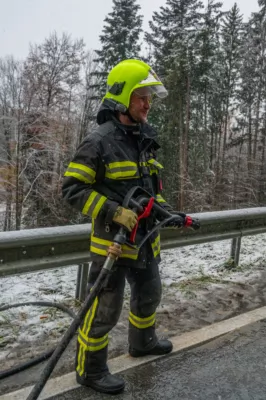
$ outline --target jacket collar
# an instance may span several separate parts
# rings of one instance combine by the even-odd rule
[[[154,142],[154,146],[155,150],[161,148],[157,142],[157,133],[153,127],[147,123],[136,125],[125,125],[121,123],[116,117],[115,113],[110,110],[107,106],[102,104],[97,115],[97,121],[99,125],[100,125],[108,121],[112,121],[114,125],[117,129],[116,130],[116,137],[119,137],[121,139],[125,138],[128,133],[137,137],[142,141],[151,140]]]

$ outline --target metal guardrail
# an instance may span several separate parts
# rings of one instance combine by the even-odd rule
[[[5,232],[0,233],[0,277],[9,275],[67,266],[72,265],[79,265],[76,297],[82,299],[85,293],[88,270],[88,263],[91,259],[89,248],[89,239],[91,231],[91,224],[78,225]],[[230,256],[238,266],[241,244],[241,237],[266,232],[266,207],[192,214],[194,218],[199,218],[201,223],[201,230],[195,231],[188,229],[181,230],[169,229],[161,229],[161,248],[166,249],[221,240],[232,239],[231,251]]]

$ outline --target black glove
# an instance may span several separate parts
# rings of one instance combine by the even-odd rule
[[[184,218],[179,215],[173,215],[173,219],[166,224],[165,227],[170,227],[179,229],[180,228],[184,227]]]
[[[198,219],[194,219],[184,213],[180,212],[179,213],[176,212],[172,214],[174,215],[172,216],[176,216],[176,218],[174,218],[164,226],[169,227],[180,228],[185,227],[185,228],[189,227],[195,230],[196,230],[200,228],[200,223]]]

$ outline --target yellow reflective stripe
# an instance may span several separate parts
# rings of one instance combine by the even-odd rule
[[[163,166],[155,160],[153,159],[149,159],[151,160],[147,160],[147,162],[140,162],[140,166],[143,167],[148,167],[150,175],[154,174],[158,174],[158,170],[161,169],[163,169]]]
[[[120,170],[116,172],[110,172],[112,173],[107,172],[105,173],[105,177],[111,179],[121,179],[128,178],[135,179],[139,178],[139,174],[137,174],[137,170],[127,171],[122,171]]]
[[[166,202],[163,197],[159,194],[156,195],[156,200],[161,203],[166,203]]]
[[[156,258],[160,253],[160,245],[157,246],[159,247],[154,248],[153,251],[154,258]]]
[[[93,242],[104,246],[108,246],[109,247],[113,242],[109,240],[103,239],[96,237],[92,236],[94,237],[91,237],[91,242]]]
[[[94,208],[92,214],[92,218],[96,218],[100,210],[107,199],[105,196],[101,196],[97,203],[97,204]]]
[[[78,173],[74,172],[66,171],[64,175],[66,177],[73,177],[83,182],[88,184],[93,183],[90,180],[83,176]]]
[[[90,175],[94,178],[96,174],[96,172],[91,168],[85,165],[77,163],[71,162],[68,167],[70,168],[79,169],[85,172],[89,175]]]
[[[97,351],[102,349],[107,346],[109,341],[108,339],[108,335],[106,335],[100,338],[90,338],[85,336],[83,332],[79,330],[78,340],[81,345],[85,347],[86,351]]]
[[[95,316],[96,311],[98,304],[98,297],[96,297],[91,307],[91,314],[90,316],[88,312],[87,315],[86,315],[82,331],[87,337],[90,331],[92,322]]]
[[[113,245],[113,241],[111,241],[103,239],[93,236],[92,232],[90,246],[90,251],[97,254],[105,256],[107,256],[109,246]],[[137,259],[138,255],[138,249],[136,248],[132,248],[128,246],[125,244],[126,245],[122,245],[122,254],[119,258],[129,258],[135,260]]]
[[[90,351],[98,351],[106,347],[107,346],[109,342],[108,337],[104,342],[96,346],[92,345],[94,346],[88,346],[87,350]]]
[[[154,159],[150,159],[149,158],[148,163],[153,165],[160,169],[161,169],[165,168],[156,160]]]
[[[138,256],[138,254],[123,253],[120,258],[128,258],[133,260],[137,260]]]
[[[144,329],[154,325],[155,321],[155,319],[153,320],[149,323],[145,324],[141,324],[137,322],[131,317],[129,317],[129,320],[132,325],[139,329]]]
[[[140,329],[144,329],[154,325],[155,321],[155,317],[156,315],[155,313],[148,317],[142,318],[138,317],[131,312],[129,314],[129,320],[131,324]]]
[[[160,236],[158,233],[158,235],[152,244],[151,244],[153,252],[154,258],[155,258],[159,255],[160,251]]]
[[[90,194],[90,195],[83,208],[82,213],[86,215],[88,214],[89,215],[93,218],[96,218],[101,208],[107,199],[106,197],[99,194],[98,192],[94,191]]]
[[[68,166],[67,170],[64,175],[65,176],[69,176],[74,177],[86,183],[93,183],[96,175],[96,172],[92,169],[82,164],[71,162]]]
[[[130,311],[129,315],[139,322],[149,322],[150,320],[155,318],[156,314],[157,313],[153,313],[151,316],[145,317],[139,317],[135,315]]]
[[[107,252],[108,248],[106,247],[105,249],[101,249],[97,247],[96,247],[91,244],[90,249],[90,251],[96,254],[102,255],[103,256],[107,256],[108,254],[108,250]]]
[[[84,372],[84,362],[82,365],[82,360],[85,359],[85,348],[82,346],[79,347],[78,360],[77,367],[76,369],[80,376],[82,376]]]
[[[158,233],[158,235],[152,244],[152,248],[156,246],[157,246],[160,241],[160,236]]]
[[[118,161],[120,162],[115,162],[107,164],[107,167],[110,169],[120,168],[129,167],[137,167],[137,163],[136,162],[128,161]]]
[[[101,342],[106,340],[108,338],[108,334],[104,335],[103,337],[97,338],[85,337],[84,333],[83,332],[79,330],[79,333],[82,338],[88,343],[93,344],[97,344],[101,343]]]
[[[129,178],[129,177],[133,178],[137,178],[139,177],[138,170],[138,164],[134,162],[130,161],[122,161],[120,162],[114,162],[106,165],[106,170],[105,177],[109,178],[110,179],[118,179]]]
[[[81,330],[85,336],[88,336],[89,332],[90,331],[92,322],[95,316],[96,311],[98,304],[98,297],[96,297],[92,305],[88,311],[85,318],[84,322],[83,327]],[[77,371],[80,375],[83,375],[85,366],[85,348],[82,344],[79,348],[78,360]]]

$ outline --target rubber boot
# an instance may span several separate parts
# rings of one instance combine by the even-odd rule
[[[125,386],[125,382],[124,381],[121,377],[113,375],[108,372],[107,374],[100,378],[96,379],[84,377],[80,377],[77,373],[77,382],[80,384],[91,388],[98,392],[112,394],[117,394],[123,391]]]
[[[78,342],[77,346],[76,363],[77,370],[76,377],[77,383],[84,386],[89,387],[99,392],[113,394],[120,393],[124,389],[125,383],[123,379],[115,375],[111,375],[108,368],[107,363],[108,346],[98,351],[86,351],[84,359],[79,353],[80,351],[80,345]]]
[[[133,357],[140,357],[148,355],[162,355],[167,354],[171,352],[173,348],[172,342],[166,339],[165,339],[163,340],[158,340],[158,341],[154,347],[148,350],[138,350],[131,347],[129,347],[129,354]]]

